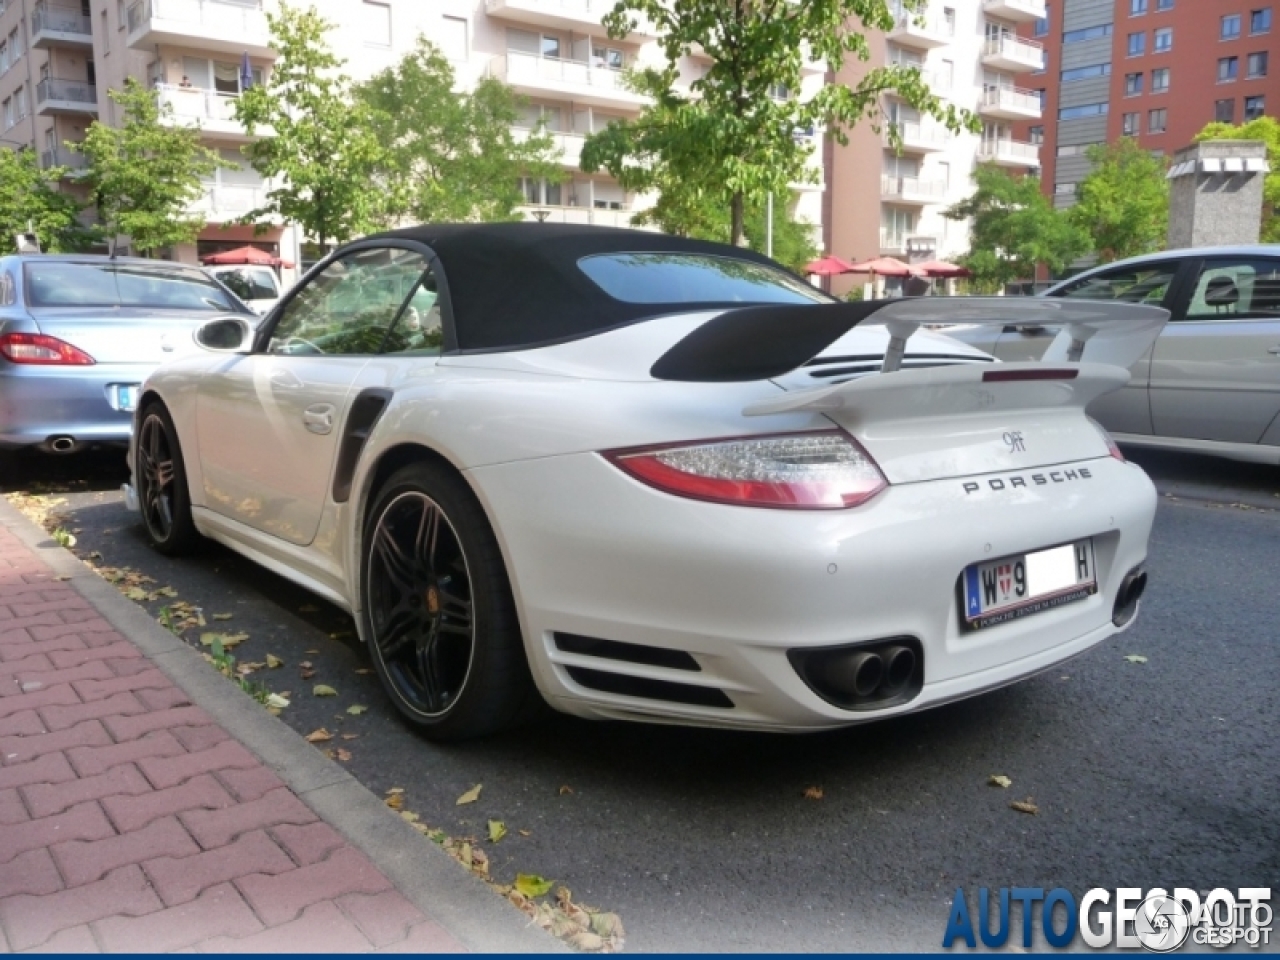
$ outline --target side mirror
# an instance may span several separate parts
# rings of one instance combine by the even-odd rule
[[[207,350],[226,353],[247,353],[253,344],[254,330],[246,320],[240,317],[224,316],[207,321],[194,330],[193,337],[197,345]]]

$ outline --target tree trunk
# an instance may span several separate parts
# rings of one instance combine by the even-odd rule
[[[731,198],[731,230],[730,243],[735,246],[743,246],[744,230],[744,195],[742,191],[736,191]]]

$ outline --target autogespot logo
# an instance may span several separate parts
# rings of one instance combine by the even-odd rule
[[[979,889],[974,912],[962,888],[957,888],[941,946],[949,948],[959,941],[974,949],[980,943],[993,950],[1005,947],[1014,928],[1013,904],[1020,904],[1021,946],[1031,948],[1037,922],[1047,945],[1064,950],[1079,941],[1094,949],[1143,949],[1157,953],[1170,953],[1189,943],[1199,949],[1243,944],[1255,948],[1269,945],[1273,915],[1270,888],[1215,889],[1203,895],[1189,888],[1161,889],[1120,888],[1113,891],[1095,887],[1078,900],[1069,890],[1022,887],[1001,888],[995,895],[986,887]]]

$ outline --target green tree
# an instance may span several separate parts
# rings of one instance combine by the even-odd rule
[[[266,203],[245,216],[247,223],[273,216],[296,222],[322,250],[331,241],[343,242],[375,228],[385,195],[370,182],[386,154],[371,126],[368,106],[353,97],[351,79],[339,70],[345,62],[333,53],[324,37],[332,26],[311,7],[305,10],[282,3],[277,13],[266,13],[277,58],[267,82],[244,91],[236,102],[236,115],[250,134],[264,134],[243,149],[253,168],[276,184],[268,190]]]
[[[994,165],[984,164],[974,169],[975,193],[943,212],[948,219],[970,221],[970,251],[958,260],[973,272],[972,285],[978,292],[998,292],[1007,282],[1031,278],[1038,263],[1056,272],[1089,250],[1088,236],[1062,211],[1058,211],[1041,192],[1039,178],[1015,176]]]
[[[416,49],[394,67],[386,69],[355,89],[356,96],[368,107],[374,135],[387,149],[378,167],[377,180],[388,188],[388,203],[380,215],[389,222],[408,218],[416,222],[516,219],[515,207],[525,201],[517,181],[522,174],[556,181],[563,177],[554,140],[541,128],[522,138],[512,132],[524,103],[510,88],[494,77],[484,77],[470,94],[454,90],[455,76],[449,61],[424,37],[419,37]]]
[[[188,209],[203,193],[202,180],[227,163],[201,144],[199,128],[174,123],[170,106],[159,104],[156,92],[128,78],[123,89],[109,91],[110,98],[119,106],[123,120],[117,128],[97,121],[90,124],[83,143],[76,145],[88,161],[84,181],[97,209],[99,221],[112,244],[118,235],[128,235],[136,249],[147,254],[172,245],[193,242],[206,221]]]
[[[1100,262],[1108,262],[1161,249],[1167,235],[1169,198],[1165,159],[1154,157],[1131,137],[1125,137],[1109,144],[1096,144],[1088,148],[1087,155],[1094,168],[1078,185],[1078,201],[1068,212],[1069,220],[1089,236]]]
[[[1195,142],[1218,139],[1257,140],[1266,143],[1271,172],[1264,179],[1264,201],[1261,213],[1261,241],[1267,243],[1280,243],[1280,217],[1276,214],[1280,206],[1280,121],[1270,116],[1262,116],[1238,126],[1220,122],[1210,123],[1194,138]]]
[[[67,252],[85,249],[96,237],[96,233],[82,226],[77,217],[84,207],[69,193],[58,189],[58,182],[67,173],[64,167],[40,168],[35,151],[30,149],[12,150],[0,149],[0,253],[15,253],[14,235],[33,231],[45,252]]]
[[[666,216],[682,223],[705,202],[726,204],[730,217],[730,241],[737,244],[743,237],[746,208],[769,195],[785,196],[789,184],[812,181],[815,172],[806,165],[811,145],[794,135],[798,129],[830,134],[840,145],[847,143],[847,129],[865,118],[881,121],[881,95],[893,91],[926,114],[942,119],[953,131],[974,122],[969,112],[947,105],[929,91],[918,69],[895,66],[872,68],[854,85],[828,84],[806,102],[797,98],[806,58],[810,56],[837,72],[849,54],[865,62],[871,50],[863,31],[888,31],[896,19],[886,0],[620,0],[603,21],[612,37],[626,36],[643,16],[656,30],[666,65],[630,71],[630,86],[651,99],[637,120],[616,122],[589,138],[581,159],[584,171],[606,170],[630,191],[657,191],[666,202]],[[705,73],[680,90],[678,61],[696,52],[713,58]],[[924,5],[918,0],[906,0],[912,12]]]

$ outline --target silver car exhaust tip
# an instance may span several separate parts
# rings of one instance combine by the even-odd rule
[[[48,444],[51,451],[55,453],[64,454],[74,452],[78,446],[74,438],[69,436],[57,436],[49,439]]]

